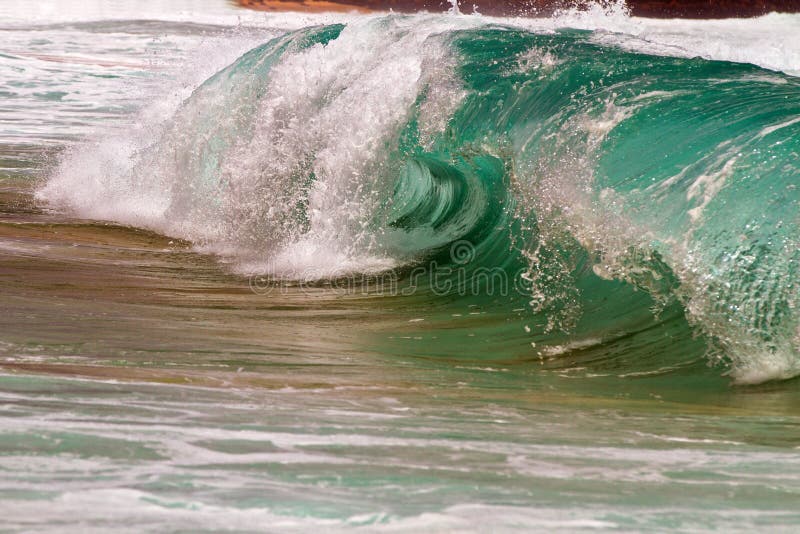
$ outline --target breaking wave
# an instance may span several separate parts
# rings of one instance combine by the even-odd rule
[[[251,50],[196,88],[169,118],[152,119],[134,134],[106,139],[68,153],[38,195],[41,200],[91,218],[112,220],[188,239],[201,250],[217,254],[235,272],[272,281],[333,280],[357,274],[396,273],[400,289],[416,288],[415,305],[449,309],[466,301],[510,318],[492,335],[505,358],[554,359],[578,351],[621,351],[649,360],[700,336],[706,355],[742,384],[789,378],[800,373],[800,312],[798,306],[800,139],[800,79],[758,66],[655,51],[652,41],[637,52],[634,38],[592,29],[522,28],[509,22],[470,17],[418,15],[357,18],[347,23],[294,30]]]

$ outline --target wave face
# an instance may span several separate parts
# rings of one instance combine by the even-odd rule
[[[638,53],[585,30],[532,31],[484,22],[479,17],[389,16],[292,31],[248,52],[197,88],[167,121],[151,123],[139,137],[102,141],[96,150],[69,153],[39,194],[41,199],[91,218],[109,219],[188,239],[245,275],[266,275],[271,281],[337,280],[355,275],[396,276],[399,293],[450,311],[455,302],[507,314],[495,349],[515,358],[546,358],[594,347],[651,359],[661,350],[696,351],[698,333],[711,362],[722,364],[739,384],[800,375],[800,313],[798,309],[798,213],[800,170],[800,79],[747,64]],[[638,332],[649,332],[633,349],[628,340]]]

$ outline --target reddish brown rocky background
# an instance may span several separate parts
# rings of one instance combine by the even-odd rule
[[[627,4],[633,16],[668,18],[718,18],[759,16],[771,12],[800,12],[800,0],[627,0]],[[451,5],[446,0],[235,0],[239,4],[249,8],[272,11],[371,11],[392,9],[399,12],[413,12],[422,10],[437,11],[447,10]],[[461,0],[460,5],[462,12],[471,13],[476,3],[480,13],[491,15],[512,15],[545,16],[558,9],[569,7],[584,7],[591,2],[584,0]]]

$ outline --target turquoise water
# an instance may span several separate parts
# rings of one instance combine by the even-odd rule
[[[448,15],[303,16],[253,14],[221,3],[131,6],[121,3],[39,12],[35,23],[5,10],[0,119],[0,278],[4,312],[0,322],[0,451],[3,518],[10,530],[363,530],[465,532],[533,530],[792,530],[798,524],[800,326],[797,305],[800,98],[794,16],[773,15],[748,21],[688,22],[631,20],[617,8],[527,21]]]

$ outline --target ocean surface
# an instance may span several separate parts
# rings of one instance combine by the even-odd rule
[[[222,0],[82,1],[0,2],[0,527],[3,531],[238,532],[796,531],[800,526],[800,167],[800,15],[772,15],[750,20],[660,21],[630,18],[621,5],[541,19],[495,19],[464,13],[346,15],[267,14],[242,10]]]

